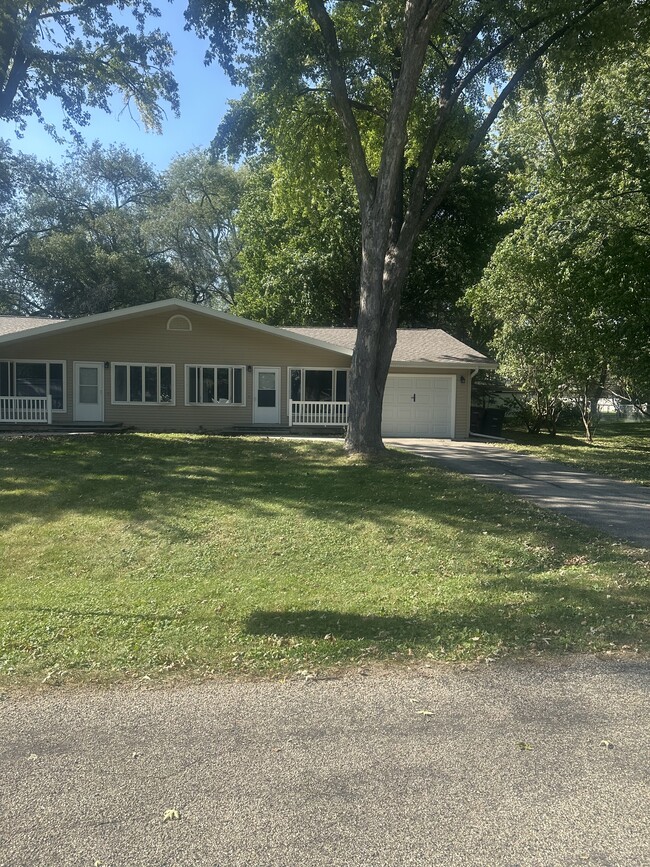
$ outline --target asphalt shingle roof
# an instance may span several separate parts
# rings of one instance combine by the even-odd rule
[[[65,320],[40,317],[23,317],[0,315],[0,335],[4,335],[46,326],[54,324]]]
[[[392,358],[393,362],[428,362],[441,364],[458,362],[483,364],[490,361],[488,358],[440,329],[397,329],[397,342]],[[307,337],[328,342],[352,350],[356,339],[356,328],[304,327],[287,327],[284,329]]]

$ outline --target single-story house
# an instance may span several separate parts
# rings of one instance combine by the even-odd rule
[[[0,425],[41,422],[45,425],[121,424],[151,431],[215,431],[244,426],[276,427],[344,425],[347,418],[349,370],[356,329],[272,327],[184,301],[171,299],[69,320],[0,316]],[[472,375],[480,368],[495,367],[494,362],[438,329],[400,329],[385,392],[382,429],[385,436],[468,437]]]

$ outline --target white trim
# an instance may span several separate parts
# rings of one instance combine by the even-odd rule
[[[457,385],[458,375],[452,375],[451,402],[451,439],[455,439],[456,433],[457,400]]]
[[[77,361],[73,361],[73,398],[72,405],[74,421],[95,422],[103,422],[105,414],[105,391],[104,362],[90,361],[91,362]],[[100,414],[100,418],[88,419],[82,419],[78,418],[78,393],[79,387],[77,370],[81,367],[94,367],[99,370],[98,383],[98,403]]]
[[[247,370],[246,365],[238,364],[204,363],[186,363],[184,366],[184,405],[190,407],[235,407],[237,408],[246,407],[247,403]],[[192,402],[189,399],[189,374],[188,372],[190,367],[197,368],[227,368],[232,371],[239,368],[242,372],[242,392],[243,402],[241,403],[226,401],[221,402],[216,400],[210,403],[200,401]]]
[[[346,385],[346,402],[348,402],[349,392],[349,384],[350,368],[342,367],[325,367],[294,365],[287,365],[287,411],[290,416],[291,409],[291,371],[296,370],[300,370],[303,375],[305,371],[327,371],[335,374],[341,371],[346,372],[347,376]],[[301,394],[298,402],[304,402],[304,375],[301,380]],[[333,380],[333,393],[332,402],[336,402],[336,379],[334,375]]]
[[[15,363],[36,364],[45,364],[49,366],[46,369],[46,386],[47,396],[50,396],[50,373],[49,364],[61,364],[63,376],[62,383],[62,409],[51,409],[52,413],[63,414],[67,412],[67,364],[66,360],[48,359],[0,358],[0,362],[2,362],[14,365],[13,387],[16,388]]]
[[[110,378],[111,396],[111,405],[124,406],[176,406],[176,366],[174,363],[160,362],[131,362],[119,360],[111,362],[111,374]],[[154,367],[158,368],[158,385],[160,385],[160,368],[164,367],[171,368],[171,375],[172,397],[171,401],[163,401],[159,400],[155,401],[133,401],[129,400],[123,401],[119,401],[115,399],[115,370],[116,366],[139,367]],[[127,395],[129,390],[129,378],[127,375]],[[144,395],[144,378],[143,380],[143,397]]]
[[[432,361],[392,361],[389,373],[389,376],[394,369],[409,368],[425,370],[449,370],[450,368],[457,369],[496,369],[499,363],[486,359],[485,361],[477,360],[466,361],[458,360],[452,360],[436,362]]]
[[[253,370],[252,389],[253,393],[252,398],[252,424],[280,424],[281,418],[281,367],[269,366],[254,366]],[[270,421],[267,419],[256,419],[256,412],[260,410],[269,409],[273,409],[270,407],[258,407],[257,402],[257,394],[256,377],[263,372],[272,372],[276,374],[276,401],[277,419]]]

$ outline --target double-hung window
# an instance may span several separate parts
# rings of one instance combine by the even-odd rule
[[[52,410],[56,412],[65,412],[65,364],[61,361],[30,361],[17,360],[13,361],[0,361],[0,397],[46,397],[50,395],[52,399]]]
[[[241,406],[245,405],[245,366],[208,365],[186,365],[186,404],[236,405]]]
[[[175,404],[174,383],[174,365],[158,364],[114,363],[112,367],[113,380],[112,399],[113,404]]]

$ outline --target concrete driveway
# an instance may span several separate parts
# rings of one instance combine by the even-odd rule
[[[646,867],[650,862],[650,667],[647,662],[567,658],[549,662],[425,668],[324,681],[300,679],[281,683],[209,683],[150,689],[145,685],[105,691],[56,689],[26,698],[7,696],[0,703],[0,866],[5,867],[255,867],[498,867]]]
[[[408,439],[386,438],[386,444],[433,460],[450,470],[470,475],[480,481],[497,487],[533,502],[540,507],[558,511],[573,519],[589,525],[636,546],[650,548],[650,488],[596,476],[567,466],[507,450],[490,443],[458,442],[436,439]]]

